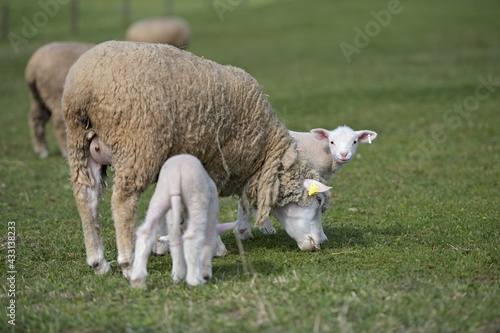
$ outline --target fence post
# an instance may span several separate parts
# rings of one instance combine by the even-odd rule
[[[73,36],[74,35],[78,32],[78,10],[79,12],[78,0],[71,0],[70,7],[70,32]]]
[[[9,4],[7,0],[4,0],[2,6],[2,21],[1,25],[2,37],[5,38],[7,37],[9,28]]]
[[[167,16],[174,15],[174,0],[166,0],[166,14]]]
[[[123,24],[125,28],[129,26],[130,22],[130,0],[123,0],[122,5],[122,10]]]

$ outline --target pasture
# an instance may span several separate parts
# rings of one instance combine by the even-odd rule
[[[317,253],[303,253],[275,221],[278,235],[264,236],[254,227],[254,239],[242,242],[243,252],[231,232],[222,236],[230,255],[213,260],[213,280],[199,288],[171,282],[169,257],[149,257],[148,292],[132,290],[118,268],[113,223],[109,206],[110,190],[104,194],[100,209],[107,259],[112,261],[112,274],[97,277],[86,264],[82,229],[73,197],[67,162],[58,153],[53,133],[49,125],[50,157],[41,161],[33,151],[28,126],[29,99],[23,71],[31,54],[41,45],[54,40],[75,40],[96,43],[111,39],[123,39],[125,29],[121,16],[121,1],[80,0],[79,33],[69,35],[69,6],[65,3],[30,35],[24,26],[43,10],[38,1],[10,0],[10,31],[24,39],[13,44],[7,37],[0,40],[0,207],[2,264],[0,332],[11,332],[439,332],[472,332],[491,333],[500,331],[500,40],[500,2],[492,0],[456,1],[317,0],[175,1],[174,11],[192,24],[193,36],[189,51],[217,62],[242,67],[262,84],[277,114],[290,130],[304,131],[319,127],[330,129],[345,124],[353,128],[375,130],[379,135],[372,145],[360,145],[356,158],[328,183],[332,188],[332,207],[322,218],[328,240]],[[163,1],[132,1],[131,20],[158,15],[165,11]],[[236,199],[221,198],[221,223],[236,220]],[[143,219],[153,187],[141,197],[139,219]]]

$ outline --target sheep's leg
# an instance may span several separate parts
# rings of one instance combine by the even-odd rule
[[[250,211],[242,205],[241,201],[242,200],[238,201],[238,213],[236,227],[237,233],[238,231],[239,238],[244,240],[247,239],[252,239],[253,237],[252,232],[251,234],[250,219],[251,211]]]
[[[46,158],[48,155],[48,147],[46,139],[45,130],[46,123],[49,121],[51,115],[49,110],[38,99],[32,91],[31,94],[31,107],[29,113],[29,122],[34,151],[42,158]]]
[[[115,182],[113,186],[113,192],[111,200],[111,204],[116,234],[118,253],[118,262],[122,269],[123,275],[128,278],[132,267],[134,246],[135,231],[137,216],[137,204],[139,196],[139,192],[133,192],[131,193],[118,186],[118,182]]]
[[[268,218],[267,217],[263,226],[259,226],[259,230],[263,233],[267,235],[276,234],[277,232],[275,228],[273,226],[269,217]]]
[[[167,215],[167,219],[169,236],[169,247],[172,259],[172,273],[171,273],[174,283],[177,283],[181,281],[186,279],[187,271],[182,240],[181,222],[181,216],[174,216],[174,214],[181,214],[177,210],[180,203],[175,203],[173,199],[172,204],[172,209],[168,211]],[[188,221],[184,221],[185,224]]]
[[[216,239],[216,243],[215,248],[216,248],[215,253],[215,257],[222,257],[226,256],[228,252],[226,246],[225,248],[225,244],[223,243],[220,235],[217,235]]]
[[[87,161],[87,168],[93,180],[93,185],[84,185],[80,183],[75,183],[74,188],[74,193],[79,213],[80,213],[84,235],[87,258],[87,264],[93,268],[96,274],[104,274],[110,271],[110,266],[106,261],[104,257],[104,248],[98,212],[99,189],[101,178],[101,174],[102,170],[98,164],[90,157]]]
[[[166,203],[161,201],[157,198],[153,197],[144,222],[138,229],[136,234],[137,236],[133,266],[130,278],[132,287],[146,289],[147,265],[148,258],[152,248],[156,241],[156,234],[159,224],[163,223],[166,209]]]
[[[201,213],[191,211],[185,232],[182,238],[187,268],[187,275],[186,280],[189,285],[194,286],[205,283],[207,281],[202,277],[201,270],[201,257],[205,239],[205,232],[207,225],[207,218],[206,213],[199,212]]]
[[[64,121],[62,117],[62,115],[56,117],[53,113],[52,119],[54,127],[56,139],[61,153],[64,157],[68,157],[67,146],[66,131]]]

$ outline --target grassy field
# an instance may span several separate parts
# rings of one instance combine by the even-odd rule
[[[322,218],[328,240],[318,253],[300,253],[294,241],[277,225],[278,235],[266,236],[254,229],[255,240],[243,241],[244,253],[239,253],[234,234],[222,236],[230,255],[213,261],[214,279],[199,289],[171,283],[169,257],[150,257],[148,292],[132,290],[113,261],[113,274],[98,277],[86,265],[82,231],[71,188],[67,163],[58,153],[53,134],[49,128],[51,156],[42,161],[33,153],[27,120],[29,100],[23,77],[25,62],[38,47],[52,40],[100,41],[124,38],[120,1],[80,1],[80,30],[77,36],[69,36],[68,5],[64,5],[31,36],[23,34],[23,26],[43,10],[34,0],[11,1],[10,31],[25,39],[19,45],[3,38],[0,43],[0,205],[2,264],[0,332],[435,332],[500,332],[500,135],[500,2],[492,0],[394,1],[363,0],[273,1],[176,1],[174,10],[191,22],[193,31],[191,52],[215,61],[244,68],[262,84],[277,114],[289,129],[304,131],[317,127],[333,128],[344,123],[356,129],[372,129],[380,135],[372,145],[359,146],[357,158],[329,183],[334,188],[332,207]],[[107,191],[101,209],[107,260],[116,260],[116,244]],[[164,2],[148,0],[132,6],[131,20],[164,13]],[[221,222],[236,219],[236,200],[224,197],[221,201]],[[15,262],[8,262],[9,232],[15,228]],[[143,219],[152,188],[141,198],[139,218]],[[11,303],[15,304],[15,326],[8,323]]]

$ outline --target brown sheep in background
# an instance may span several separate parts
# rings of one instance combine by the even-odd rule
[[[49,154],[45,131],[46,124],[51,118],[53,124],[57,141],[61,154],[67,157],[66,138],[64,121],[61,109],[61,102],[66,76],[70,68],[80,56],[94,45],[75,42],[52,42],[41,47],[33,54],[27,64],[25,72],[25,79],[29,89],[31,101],[31,107],[29,113],[29,123],[34,149],[37,154],[42,158],[46,158]]]

